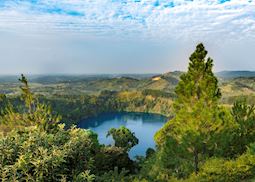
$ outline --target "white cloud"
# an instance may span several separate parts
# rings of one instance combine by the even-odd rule
[[[40,32],[46,33],[57,32],[80,33],[85,36],[110,37],[126,38],[135,37],[150,39],[159,39],[196,40],[201,38],[210,40],[216,37],[220,37],[227,40],[232,39],[237,36],[241,39],[246,38],[254,38],[255,28],[254,30],[255,18],[255,2],[250,0],[231,0],[220,4],[218,0],[195,0],[191,1],[185,0],[113,0],[43,0],[29,0],[25,1],[15,0],[10,0],[5,2],[0,10],[0,29],[6,29],[19,32],[19,31]]]

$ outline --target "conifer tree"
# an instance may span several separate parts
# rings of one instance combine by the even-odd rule
[[[190,62],[188,68],[188,72],[182,75],[175,91],[177,96],[174,104],[175,116],[173,119],[166,123],[164,127],[156,134],[155,139],[162,155],[161,158],[168,157],[168,160],[162,159],[167,164],[163,165],[167,167],[172,166],[180,175],[182,170],[189,170],[198,173],[199,169],[199,164],[209,156],[216,145],[215,143],[214,136],[221,130],[223,126],[221,118],[222,114],[218,106],[218,102],[221,97],[221,93],[218,87],[218,80],[214,75],[212,70],[213,66],[213,61],[211,58],[207,58],[207,52],[202,43],[198,44],[194,53],[189,58]],[[173,165],[171,159],[171,157],[175,162]],[[184,167],[180,167],[180,165],[187,165]],[[181,153],[177,151],[182,151]]]
[[[34,95],[32,93],[28,84],[28,81],[26,77],[22,74],[21,73],[21,78],[19,78],[20,83],[22,83],[22,87],[21,85],[20,87],[22,94],[22,96],[21,94],[23,101],[24,99],[25,104],[28,109],[29,114],[30,113],[32,112],[34,108],[35,100]]]
[[[6,128],[6,132],[7,131],[14,128],[26,126],[36,125],[41,129],[45,131],[54,131],[56,128],[61,118],[61,117],[53,112],[51,107],[47,104],[41,102],[38,97],[35,96],[32,92],[29,86],[27,78],[22,74],[20,79],[19,80],[21,84],[20,88],[21,90],[21,97],[24,102],[24,106],[21,111],[16,109],[10,102],[7,102],[6,106],[5,107],[1,109],[2,114],[0,116],[0,125],[3,124],[7,126],[8,130]]]
[[[229,146],[229,151],[225,152],[228,156],[229,157],[238,156],[245,152],[246,151],[248,146],[255,141],[255,104],[249,105],[246,100],[247,99],[243,98],[236,101],[233,106],[231,112],[234,122],[236,126],[232,132],[232,140],[228,144],[233,147],[230,147]]]

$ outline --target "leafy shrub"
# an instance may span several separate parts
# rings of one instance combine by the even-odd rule
[[[248,181],[252,179],[255,179],[255,155],[248,152],[242,155],[236,159],[234,160],[229,160],[221,159],[217,158],[208,160],[207,161],[202,167],[199,172],[197,176],[195,175],[194,175],[189,179],[186,181],[190,181],[211,182],[233,182]]]
[[[21,130],[16,130],[11,132],[4,137],[0,138],[0,157],[1,163],[0,167],[1,181],[8,181],[14,180],[23,181],[28,180],[51,181],[59,181],[64,176],[68,179],[70,179],[84,171],[88,170],[95,171],[95,153],[99,151],[99,146],[96,134],[95,134],[88,130],[74,128],[64,131],[63,126],[59,125],[58,129],[53,133],[46,132],[41,130],[37,127],[28,127]]]

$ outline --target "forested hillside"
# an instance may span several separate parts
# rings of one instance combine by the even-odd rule
[[[163,74],[156,74],[154,75],[150,74],[130,75],[84,75],[70,76],[66,75],[60,76],[34,76],[28,77],[31,89],[35,94],[50,97],[66,96],[89,95],[98,95],[104,91],[125,92],[127,91],[134,92],[155,93],[152,95],[163,95],[174,98],[175,94],[175,88],[180,80],[180,76],[185,72],[176,71]],[[234,72],[224,72],[225,74],[221,72],[217,73],[219,77],[219,87],[221,88],[223,97],[224,104],[233,104],[233,97],[242,95],[250,97],[250,99],[254,99],[255,89],[254,80],[255,76],[251,74],[238,74],[238,71]],[[19,95],[19,83],[17,82],[18,76],[0,76],[0,94],[5,94],[11,96]],[[224,74],[231,75],[231,77],[227,76]]]
[[[172,105],[173,101],[176,97],[175,88],[180,80],[180,76],[185,72],[174,71],[176,72],[170,72],[160,75],[124,75],[113,76],[115,75],[67,76],[33,76],[31,79],[30,87],[33,93],[41,99],[52,106],[54,111],[62,115],[62,120],[69,126],[76,123],[82,119],[85,119],[105,112],[124,111],[146,112],[162,114],[168,117],[172,117]],[[219,77],[219,84],[222,94],[222,98],[220,99],[220,103],[230,108],[238,98],[242,97],[246,99],[249,104],[255,103],[255,84],[254,77],[235,77],[230,79],[226,77]],[[16,77],[7,77],[2,77],[0,88],[0,92],[5,95],[17,105],[20,101],[18,97],[19,93],[19,82],[12,80]]]
[[[254,78],[218,79],[213,72],[213,60],[207,56],[207,52],[203,44],[199,44],[189,59],[188,72],[172,72],[161,75],[156,75],[136,78],[132,77],[102,78],[95,79],[46,82],[36,82],[30,83],[23,74],[18,82],[2,83],[0,101],[1,112],[0,117],[0,181],[49,181],[126,182],[162,182],[183,181],[228,182],[251,181],[255,180],[255,123]],[[99,143],[96,133],[89,130],[79,129],[72,125],[81,119],[97,115],[106,112],[117,112],[115,111],[149,112],[163,114],[171,118],[155,135],[156,149],[148,149],[145,156],[139,156],[135,159],[130,159],[128,153],[139,141],[133,132],[124,127],[110,129],[107,135],[113,138],[114,143],[108,146]]]

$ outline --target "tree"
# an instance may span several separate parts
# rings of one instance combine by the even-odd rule
[[[25,104],[28,109],[28,112],[31,113],[35,107],[34,105],[35,103],[35,98],[30,89],[30,87],[29,87],[27,78],[22,74],[21,73],[21,78],[19,78],[20,83],[22,83],[22,85],[20,87],[22,93],[21,94],[22,99],[24,100]]]
[[[7,98],[6,95],[2,94],[0,94],[0,117],[3,113],[2,114],[2,109],[7,107],[9,103]]]
[[[125,151],[129,151],[133,146],[137,145],[139,141],[135,136],[135,134],[130,131],[130,130],[123,126],[121,126],[121,127],[117,129],[113,128],[110,129],[107,134],[107,137],[112,136],[113,140],[114,140],[115,144],[116,147],[120,147],[125,149]]]
[[[179,170],[172,170],[182,177],[183,177],[183,170],[190,169],[193,165],[193,171],[197,174],[199,170],[199,164],[212,154],[215,144],[214,136],[224,128],[222,118],[224,114],[223,114],[218,106],[218,102],[221,97],[221,93],[218,87],[218,80],[214,75],[212,70],[213,66],[213,60],[210,58],[206,58],[207,52],[202,43],[198,44],[194,53],[189,58],[190,62],[188,68],[188,72],[182,75],[175,91],[177,98],[174,103],[175,117],[166,123],[162,129],[155,134],[155,139],[163,156],[168,157],[172,157],[172,161],[169,159],[165,159],[166,163],[171,163],[171,167]],[[180,167],[180,165],[185,165],[184,167]],[[164,166],[169,167],[169,164]]]
[[[24,102],[24,105],[22,105],[21,110],[15,109],[15,105],[14,107],[9,101],[5,108],[2,109],[3,115],[0,119],[0,124],[2,125],[6,125],[7,129],[5,130],[10,130],[17,127],[36,125],[41,129],[46,131],[53,130],[56,128],[60,120],[60,116],[54,114],[50,106],[44,103],[40,102],[38,98],[32,93],[29,86],[28,81],[24,75],[22,74],[20,79],[19,80],[21,84],[20,88],[21,90],[21,97]]]
[[[130,159],[128,154],[123,148],[114,146],[103,146],[105,147],[101,147],[99,152],[96,155],[95,164],[97,168],[97,170],[103,172],[103,173],[108,172],[115,169],[116,167],[120,170],[125,169],[126,171],[127,169],[129,173],[135,172],[136,167],[134,161],[133,161]]]
[[[255,141],[255,105],[248,105],[246,99],[239,99],[233,105],[231,113],[234,120],[234,122],[236,126],[232,132],[232,139],[229,143],[229,150],[227,153],[228,156],[231,157],[239,156],[247,150],[247,146],[248,146]]]

